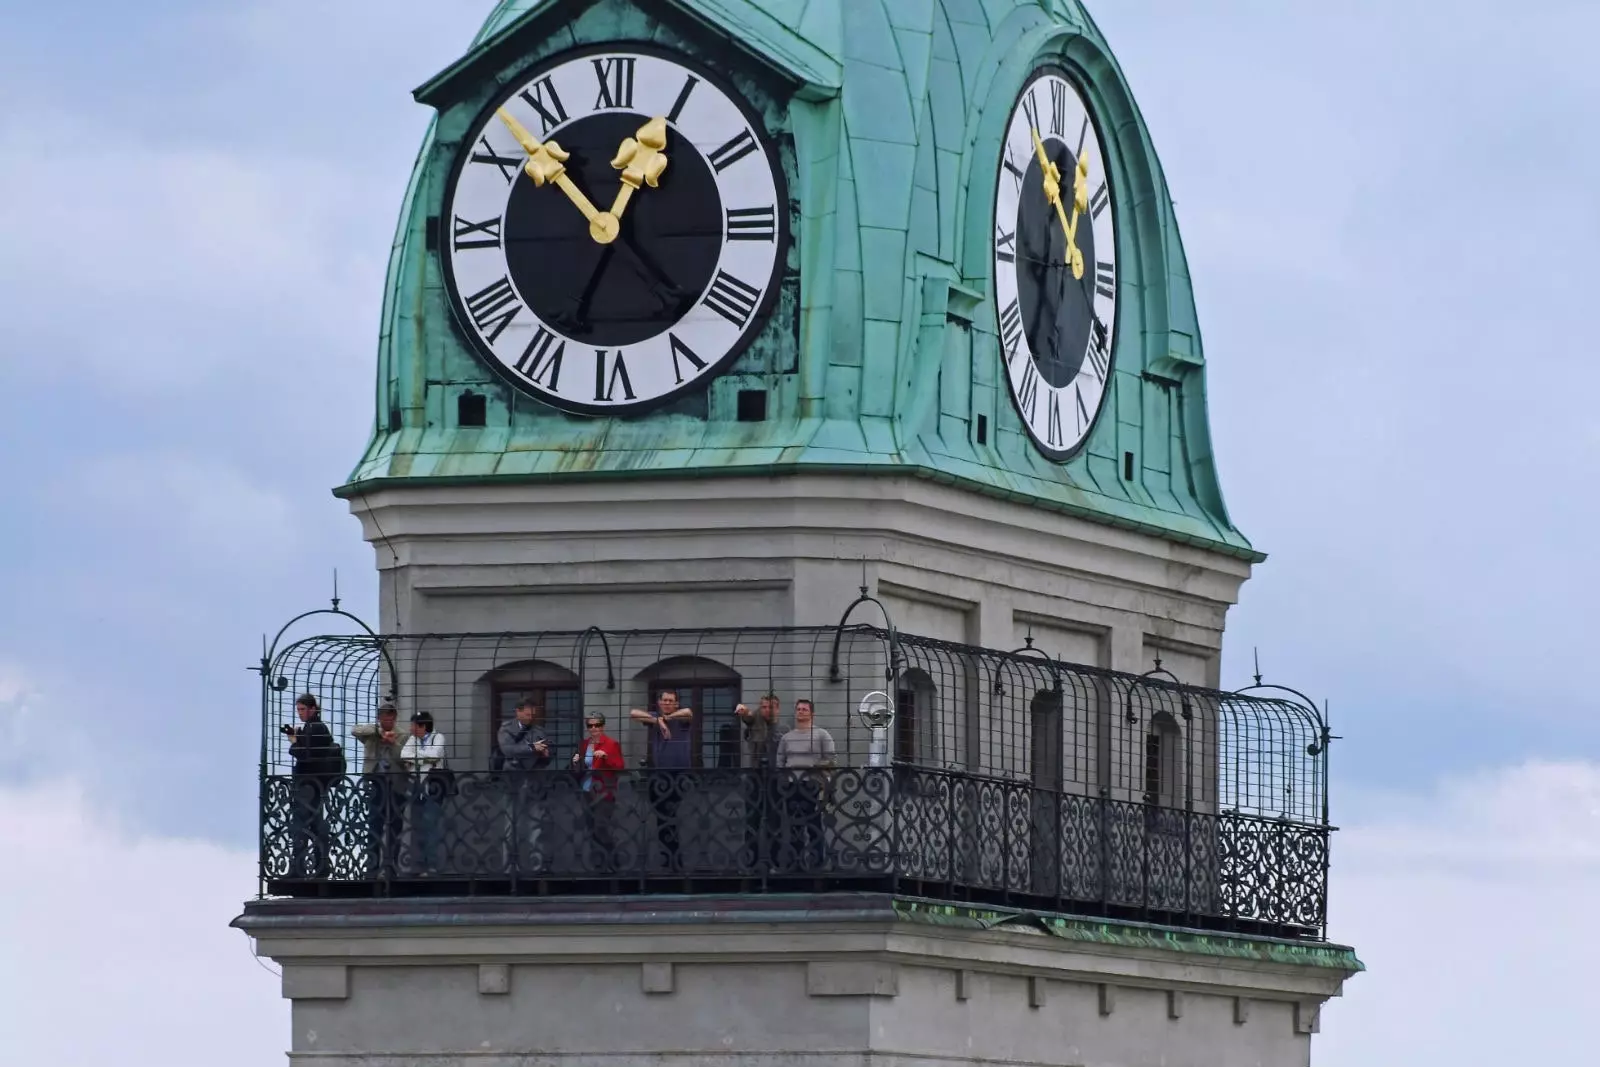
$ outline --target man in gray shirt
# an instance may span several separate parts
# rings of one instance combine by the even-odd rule
[[[783,809],[785,847],[779,850],[778,863],[790,874],[822,868],[825,858],[825,832],[822,805],[828,779],[826,772],[836,765],[836,744],[828,731],[814,725],[814,707],[810,699],[800,698],[795,703],[795,726],[781,737],[776,748],[776,766],[787,773],[788,780],[780,785],[786,802]]]
[[[549,765],[552,753],[551,745],[542,725],[542,711],[531,698],[523,700],[515,710],[515,717],[503,723],[497,733],[496,741],[505,774],[508,815],[507,868],[516,872],[538,872],[546,866],[546,858],[540,849],[545,803],[544,776],[536,773]]]

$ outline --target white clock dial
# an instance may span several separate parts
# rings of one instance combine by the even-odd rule
[[[612,414],[645,408],[708,381],[746,346],[763,325],[780,279],[788,209],[781,169],[756,114],[714,75],[679,56],[652,50],[616,49],[563,54],[531,71],[487,110],[467,136],[448,185],[438,239],[447,287],[458,321],[478,352],[514,384],[552,405],[574,412]]]
[[[998,176],[994,213],[993,284],[1004,370],[1013,401],[1026,430],[1041,453],[1054,460],[1068,459],[1083,445],[1106,398],[1114,357],[1117,305],[1116,205],[1104,147],[1092,114],[1078,85],[1061,68],[1045,68],[1033,74],[1008,118]]]

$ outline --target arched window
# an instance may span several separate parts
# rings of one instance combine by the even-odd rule
[[[501,723],[514,716],[516,707],[525,699],[532,699],[543,711],[543,728],[551,742],[552,752],[558,761],[578,749],[582,739],[581,698],[577,675],[568,669],[549,662],[536,660],[512,664],[496,669],[488,677],[490,692],[489,738],[491,751]]]
[[[1058,689],[1043,689],[1036,691],[1030,702],[1030,778],[1034,788],[1055,791],[1062,789],[1064,782],[1064,754],[1063,693]]]
[[[695,714],[692,724],[693,766],[708,768],[736,768],[740,766],[741,726],[733,711],[741,700],[742,679],[739,674],[715,660],[686,656],[663,660],[639,674],[645,684],[648,707],[654,708],[661,692],[669,689],[676,692],[680,705],[692,708]]]
[[[924,670],[913,668],[902,671],[896,681],[893,758],[894,762],[926,767],[940,767],[938,693],[931,677]]]
[[[1165,711],[1157,711],[1152,716],[1144,739],[1144,798],[1146,803],[1168,807],[1180,806],[1180,753],[1182,738],[1178,723],[1171,714]]]

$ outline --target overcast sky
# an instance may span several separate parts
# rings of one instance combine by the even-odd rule
[[[1590,61],[1600,4],[1531,0],[1510,12],[1481,0],[1219,1],[1104,0],[1092,9],[1140,100],[1176,199],[1200,306],[1217,458],[1234,521],[1268,554],[1230,617],[1225,684],[1245,684],[1256,646],[1267,677],[1329,700],[1336,729],[1334,938],[1354,944],[1371,968],[1326,1015],[1319,1066],[1577,1061],[1580,963],[1600,947],[1580,902],[1600,892],[1600,717],[1585,671],[1594,654],[1600,425],[1590,272],[1600,230],[1600,67]],[[408,91],[463,51],[489,0],[246,0],[50,5],[0,0],[0,448],[8,500],[0,536],[0,849],[0,901],[0,959],[0,1003],[25,1004],[20,1039],[29,1063],[153,1062],[214,1063],[204,1042],[170,1043],[170,1003],[147,999],[180,986],[196,1017],[252,1019],[227,1039],[239,1063],[281,1063],[286,1011],[243,937],[222,927],[252,890],[257,696],[251,672],[263,631],[327,597],[335,567],[349,607],[372,616],[372,556],[331,487],[344,479],[366,439],[381,276],[404,183],[428,116]],[[96,1045],[71,976],[93,970],[105,986],[117,1043]],[[107,908],[103,892],[115,882],[141,902]],[[24,875],[63,871],[65,893]]]

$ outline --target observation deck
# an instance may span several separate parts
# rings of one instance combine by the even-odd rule
[[[282,643],[263,656],[260,851],[261,896],[310,898],[521,897],[635,898],[661,894],[882,893],[898,898],[1321,942],[1325,932],[1330,827],[1327,807],[1328,727],[1313,703],[1294,691],[1260,684],[1236,693],[1187,686],[1159,667],[1137,676],[1058,661],[1030,644],[1010,652],[953,644],[847,620],[837,626],[412,635],[322,635]],[[760,765],[736,709],[771,693],[780,701],[779,726],[793,727],[795,700],[814,701],[815,723],[833,739],[832,756],[808,767]],[[416,712],[431,715],[450,773],[372,766],[356,733],[386,700],[395,702],[402,737]],[[286,733],[301,693],[313,694],[347,762],[345,774],[296,772]],[[629,720],[669,688],[692,714],[687,768],[651,767],[648,725]],[[506,769],[494,757],[494,737],[519,703],[534,701],[553,757],[542,770]],[[623,751],[624,768],[601,778],[571,766],[587,724],[599,718]]]

